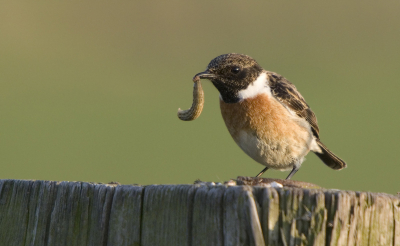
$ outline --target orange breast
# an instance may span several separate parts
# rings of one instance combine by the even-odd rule
[[[230,133],[235,140],[240,131],[252,132],[257,135],[257,137],[265,139],[265,138],[277,141],[289,138],[293,139],[298,137],[296,133],[297,131],[305,132],[304,128],[294,121],[287,109],[276,100],[267,94],[261,94],[253,98],[246,99],[238,103],[230,104],[224,102],[220,99],[220,105],[222,116]]]

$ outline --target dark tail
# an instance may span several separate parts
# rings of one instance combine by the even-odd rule
[[[318,139],[316,139],[317,143],[320,148],[322,152],[323,153],[314,152],[324,163],[325,164],[331,168],[336,170],[340,170],[346,167],[347,167],[346,163],[334,154]]]

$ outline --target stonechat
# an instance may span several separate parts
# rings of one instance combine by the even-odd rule
[[[204,72],[196,74],[194,78],[206,79],[210,80],[220,93],[220,109],[227,128],[233,139],[242,150],[253,159],[266,167],[256,176],[259,177],[270,168],[280,170],[291,170],[286,179],[290,179],[299,169],[309,151],[313,152],[329,167],[336,170],[340,170],[346,167],[346,163],[328,149],[321,141],[319,135],[319,129],[315,115],[294,85],[282,76],[276,73],[264,70],[254,59],[246,55],[232,53],[218,56],[211,61]]]

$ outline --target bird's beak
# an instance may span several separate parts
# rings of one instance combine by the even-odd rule
[[[201,72],[197,74],[193,77],[193,81],[197,80],[198,79],[210,79],[215,78],[215,75],[210,73],[206,70],[207,71]]]

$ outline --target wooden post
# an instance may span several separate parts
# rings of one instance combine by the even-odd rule
[[[264,184],[255,186],[245,185],[228,185],[208,183],[200,183],[192,185],[160,185],[138,186],[111,184],[97,184],[81,182],[30,181],[14,180],[0,180],[0,245],[69,245],[112,245],[125,246],[186,245],[190,246],[203,245],[360,245],[400,245],[400,199],[394,196],[378,193],[296,188],[290,187],[276,188]]]

